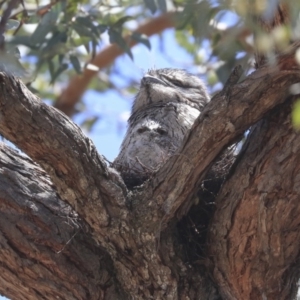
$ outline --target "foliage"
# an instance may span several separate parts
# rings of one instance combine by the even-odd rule
[[[278,27],[270,32],[262,32],[257,24],[256,19],[261,16],[267,22],[276,7],[276,1],[221,0],[216,1],[208,0],[198,1],[194,0],[184,1],[179,0],[169,1],[164,0],[108,1],[59,1],[55,1],[26,1],[23,7],[22,1],[11,13],[5,30],[6,46],[6,53],[2,55],[0,63],[19,75],[26,75],[24,80],[37,89],[44,98],[52,99],[57,96],[54,91],[61,91],[60,82],[68,82],[71,76],[75,74],[81,74],[83,69],[94,55],[103,49],[108,42],[117,44],[132,60],[134,58],[128,43],[124,36],[143,44],[150,50],[151,44],[146,36],[131,29],[159,14],[174,13],[176,30],[174,36],[178,44],[192,56],[194,65],[198,66],[198,74],[207,75],[207,82],[213,88],[217,82],[224,83],[235,65],[241,64],[247,74],[253,67],[253,45],[272,62],[276,48],[284,49],[290,40],[299,37],[299,3],[285,0],[291,19],[291,24]],[[92,87],[102,90],[109,88],[116,88],[111,79],[116,70],[108,67],[105,71],[107,78],[101,83]],[[2,14],[8,10],[10,1],[1,3]],[[22,68],[15,57],[20,58],[18,47],[22,53]],[[127,91],[132,91],[133,80],[128,80]]]

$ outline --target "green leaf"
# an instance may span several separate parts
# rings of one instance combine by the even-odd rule
[[[79,47],[79,46],[87,44],[90,40],[88,37],[80,37],[78,38],[72,38],[70,43],[72,46]]]
[[[32,43],[31,37],[29,36],[14,36],[12,40],[8,43],[15,45],[22,45],[26,46],[30,48],[35,48],[33,44]]]
[[[81,74],[82,72],[82,70],[79,59],[78,60],[77,56],[73,55],[70,55],[70,61],[73,67],[78,74]]]
[[[157,8],[156,4],[154,0],[144,0],[145,5],[152,13],[153,14],[156,12]]]
[[[133,60],[133,56],[131,51],[129,47],[124,39],[120,33],[112,28],[110,28],[108,32],[109,36],[110,43],[115,43],[128,54],[131,59]]]
[[[91,39],[95,38],[94,34],[90,28],[88,27],[83,26],[76,22],[75,22],[72,24],[72,28],[77,32],[80,37],[89,37]]]
[[[77,24],[78,24],[84,27],[88,30],[92,32],[95,36],[96,37],[100,35],[101,33],[101,32],[98,27],[99,26],[95,26],[92,19],[88,16],[86,17],[77,17],[76,20]]]
[[[43,16],[39,24],[33,33],[31,37],[31,40],[33,44],[41,44],[45,39],[46,35],[54,29],[60,12],[60,5],[56,4],[58,5],[53,6],[51,10]]]
[[[87,1],[83,1],[73,0],[71,1],[62,1],[62,2],[67,4],[66,6],[66,10],[67,14],[71,15],[75,15],[77,13],[79,6],[80,2],[83,3]]]
[[[99,31],[101,34],[105,32],[108,28],[108,26],[103,24],[99,24],[98,26],[97,24],[97,27]]]
[[[68,70],[68,64],[66,63],[65,63],[61,64],[61,65],[54,74],[52,78],[51,79],[50,85],[51,84],[53,84],[59,75],[65,71],[67,68]]]
[[[293,107],[291,117],[292,115],[292,123],[293,125],[296,130],[300,130],[300,99],[297,99],[294,104]]]
[[[110,43],[115,43],[120,44],[124,43],[124,40],[121,34],[117,31],[111,28],[108,30],[109,38]]]
[[[96,57],[95,56],[97,52],[97,45],[98,45],[97,41],[93,40],[91,41],[92,47],[92,57]]]
[[[49,49],[59,45],[60,44],[66,45],[65,44],[66,42],[68,37],[66,32],[55,32],[51,38],[47,41],[47,46],[46,44],[45,50],[48,51]]]
[[[28,16],[30,17],[25,18],[25,24],[35,24],[39,23],[40,19],[40,18],[39,16],[34,14],[35,15]]]
[[[151,46],[150,42],[148,38],[145,34],[137,33],[139,32],[135,32],[131,34],[132,39],[133,39],[138,42],[143,44],[150,50],[151,50]]]
[[[131,16],[125,16],[121,18],[111,26],[114,27],[120,27],[126,22],[129,20],[131,20],[134,18]]]

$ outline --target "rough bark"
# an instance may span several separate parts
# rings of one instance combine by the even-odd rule
[[[290,119],[291,104],[289,102],[274,111],[266,118],[255,126],[240,156],[240,160],[235,169],[233,174],[224,186],[216,204],[217,210],[213,218],[210,235],[210,242],[211,256],[214,263],[214,277],[219,283],[220,289],[225,299],[294,299],[296,290],[296,282],[299,278],[300,214],[299,200],[300,136],[292,127]]]
[[[188,211],[195,192],[203,179],[212,162],[222,150],[232,142],[247,129],[263,117],[265,113],[284,101],[290,93],[289,89],[292,84],[299,82],[299,69],[294,57],[295,45],[292,52],[281,57],[276,66],[264,66],[250,75],[240,83],[229,87],[225,87],[224,91],[215,96],[202,113],[187,136],[178,155],[173,156],[158,173],[151,184],[154,184],[153,193],[143,201],[138,203],[137,211],[142,214],[151,215],[149,210],[143,212],[143,208],[150,199],[156,199],[159,216],[162,222],[163,229],[176,214],[180,216]]]
[[[278,66],[265,66],[256,71],[241,83],[236,84],[233,75],[224,91],[212,99],[186,138],[182,149],[162,167],[152,180],[133,193],[128,193],[121,179],[112,169],[108,168],[90,140],[84,136],[80,129],[65,116],[55,109],[47,106],[29,92],[20,80],[0,74],[0,132],[42,166],[55,186],[61,199],[71,205],[85,225],[87,237],[91,244],[98,243],[111,260],[113,273],[122,290],[133,299],[217,299],[218,295],[214,285],[205,273],[204,268],[187,261],[175,227],[176,217],[186,213],[191,205],[193,196],[211,164],[223,149],[232,142],[248,128],[262,118],[275,107],[284,102],[288,95],[290,85],[300,81],[300,73],[294,58],[295,46],[287,55],[278,58]],[[245,290],[240,282],[233,286],[234,273],[219,274],[230,269],[222,258],[222,253],[217,252],[212,248],[215,269],[214,278],[224,298],[245,296],[251,299],[257,299],[257,291],[244,294],[237,289]],[[224,242],[228,246],[227,252],[235,251],[228,239],[228,235],[219,237],[215,232],[223,232],[228,221],[224,218],[222,222],[212,223],[213,233],[211,239],[216,247]],[[272,228],[278,232],[285,232],[285,223],[276,222],[271,218],[266,220],[266,228]],[[297,257],[299,246],[295,243],[292,256],[285,256],[282,260],[282,265],[289,269],[293,257]],[[268,277],[262,272],[267,270],[267,266],[263,271],[255,268],[260,286],[275,282],[265,281]],[[239,205],[244,213],[255,194],[258,198],[262,190],[257,190],[256,194],[248,193],[248,200]],[[40,232],[41,245],[48,239],[47,231],[42,225],[35,231]],[[24,279],[24,284],[30,290],[24,299],[39,298],[30,292],[34,283]],[[285,273],[280,270],[275,280],[283,291]],[[297,226],[296,218],[292,209],[286,207],[286,216]],[[101,283],[95,298],[104,299],[105,289]],[[272,197],[276,197],[277,187],[275,183],[266,193]],[[85,299],[90,291],[85,286],[85,296],[78,294],[74,299]],[[297,139],[286,127],[284,132],[287,138]],[[282,168],[282,176],[289,177],[291,169]],[[61,290],[60,297],[69,299],[66,288]],[[277,151],[281,151],[283,137],[277,140]],[[27,209],[28,218],[37,218],[32,210]],[[51,265],[53,274],[60,274],[55,264]],[[252,220],[260,220],[260,214],[258,210],[253,216]],[[41,262],[35,257],[39,264],[44,265],[47,260],[41,256]],[[235,198],[228,203],[229,207],[240,198]],[[238,190],[239,176],[233,188]],[[28,250],[23,253],[24,257],[32,255]],[[18,266],[14,266],[12,273],[17,274]],[[35,198],[33,192],[30,196],[32,203]],[[232,233],[234,238],[240,227]],[[222,206],[218,205],[217,217]],[[35,235],[28,230],[33,237],[35,241]],[[244,219],[239,219],[240,226]],[[116,290],[115,283],[111,289]],[[50,247],[49,253],[55,249]],[[236,243],[242,242],[236,238]],[[91,277],[97,276],[91,272]],[[2,202],[10,201],[5,198]],[[256,152],[257,158],[261,154]]]
[[[60,199],[48,175],[32,161],[1,143],[0,148],[0,281],[0,293],[12,299],[117,299],[118,295],[113,275],[113,266],[110,258],[84,229],[86,225],[80,220],[75,212],[64,202]]]

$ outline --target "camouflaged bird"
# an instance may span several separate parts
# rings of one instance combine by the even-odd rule
[[[140,88],[132,107],[131,115],[128,121],[128,127],[126,135],[121,146],[120,153],[113,163],[113,167],[118,170],[128,188],[131,188],[141,184],[146,180],[164,164],[169,157],[175,154],[175,153],[181,145],[184,137],[204,107],[209,101],[209,96],[203,83],[197,76],[192,75],[185,71],[180,69],[166,69],[149,70],[144,76],[141,81]]]

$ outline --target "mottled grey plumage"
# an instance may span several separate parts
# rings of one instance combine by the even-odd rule
[[[157,171],[168,158],[175,153],[181,144],[186,133],[191,127],[205,105],[210,100],[202,81],[197,77],[179,69],[159,69],[157,70],[151,70],[142,78],[141,82],[140,89],[133,104],[131,115],[128,122],[128,130],[121,146],[121,150],[113,165],[121,174],[126,184],[130,188],[140,184],[147,179],[153,172]]]

